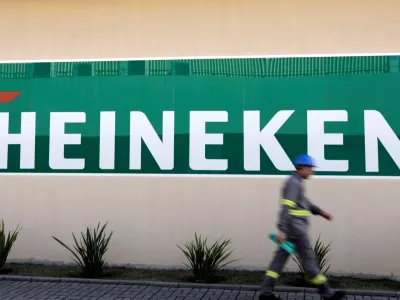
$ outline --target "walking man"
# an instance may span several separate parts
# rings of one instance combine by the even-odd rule
[[[305,196],[304,192],[303,181],[313,174],[313,168],[316,166],[313,158],[305,154],[301,154],[295,158],[295,163],[296,171],[285,182],[282,189],[281,209],[278,224],[278,239],[280,243],[286,240],[294,244],[303,266],[311,283],[317,287],[321,296],[327,300],[341,300],[344,296],[344,292],[340,291],[334,292],[331,288],[326,277],[321,274],[313,251],[310,244],[308,236],[308,219],[311,214],[321,216],[328,220],[332,220],[332,216],[325,212],[315,205]],[[274,295],[273,290],[277,279],[281,273],[289,257],[288,253],[279,246],[268,269],[260,290],[259,300],[275,300],[280,299]]]

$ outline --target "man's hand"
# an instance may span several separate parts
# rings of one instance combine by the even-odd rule
[[[333,221],[333,216],[326,212],[322,212],[321,215],[321,216],[327,220],[331,221],[332,219]]]
[[[277,235],[278,242],[281,243],[286,240],[286,234],[283,232],[279,231]]]

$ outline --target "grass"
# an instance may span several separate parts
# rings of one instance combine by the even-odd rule
[[[164,281],[173,282],[192,282],[192,272],[185,270],[159,270],[126,268],[107,268],[104,273],[103,279],[128,280]],[[10,264],[7,266],[9,271],[7,275],[35,276],[44,277],[81,277],[77,267],[71,266],[47,266],[35,264]],[[361,279],[346,277],[333,277],[329,276],[330,282],[333,288],[352,289],[365,290],[400,291],[400,282],[388,279]],[[220,283],[229,284],[260,285],[264,277],[264,272],[260,271],[242,271],[224,270],[219,273]],[[284,286],[304,286],[302,279],[300,274],[292,273],[287,273],[282,275],[278,281],[277,285]]]

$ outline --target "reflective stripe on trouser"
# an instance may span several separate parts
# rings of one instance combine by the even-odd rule
[[[315,285],[320,285],[326,282],[327,282],[327,280],[326,276],[322,275],[323,274],[318,274],[318,275],[310,280],[308,281],[311,283]]]
[[[276,279],[279,278],[279,274],[278,273],[271,270],[267,270],[266,272],[266,276]]]
[[[321,274],[313,251],[309,243],[307,235],[301,235],[293,239],[291,238],[287,239],[291,242],[294,243],[308,278],[312,278],[311,282],[316,285],[321,296],[325,297],[329,297],[333,295],[333,292],[329,285],[325,276]],[[284,267],[290,255],[286,251],[279,247],[278,247],[268,268],[269,274],[281,274]],[[267,296],[272,294],[273,292],[277,277],[270,276],[266,275],[260,289],[260,295],[263,295]]]

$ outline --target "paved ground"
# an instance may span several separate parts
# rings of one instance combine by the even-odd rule
[[[131,285],[97,284],[46,282],[12,281],[5,281],[0,281],[0,300],[57,300],[61,299],[80,300],[128,300],[133,299],[150,300],[165,300],[169,299],[178,300],[249,300],[258,299],[258,294],[254,291],[227,290],[219,289],[177,288],[168,287]],[[299,293],[279,293],[283,300],[318,300],[321,298],[317,294]],[[380,297],[368,296],[347,296],[348,300],[399,300],[399,298]]]

